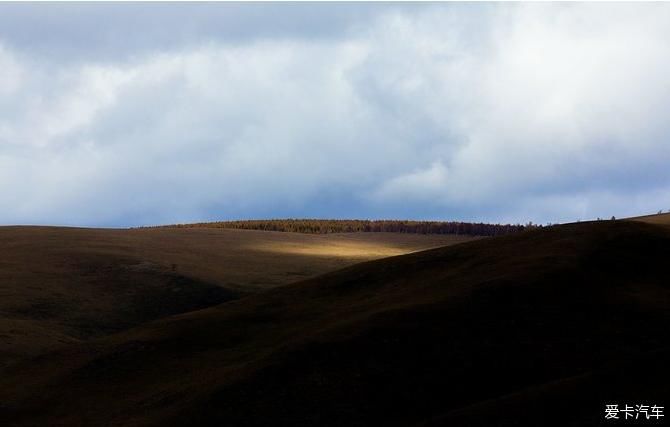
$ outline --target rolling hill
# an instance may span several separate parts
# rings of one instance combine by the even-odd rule
[[[363,261],[470,240],[465,236],[424,236],[393,233],[322,235],[215,229],[139,229],[123,230],[46,227],[0,227],[0,367],[60,345],[66,345],[124,330],[153,319],[215,305],[247,294],[297,281]]]
[[[670,225],[670,213],[662,213],[658,214],[648,215],[629,218],[626,219],[630,220],[660,225]]]
[[[67,346],[6,369],[0,379],[0,421],[3,425],[228,426],[416,426],[439,425],[462,426],[589,426],[601,423],[605,404],[668,404],[669,382],[667,330],[670,326],[670,276],[667,265],[670,231],[667,227],[631,221],[605,221],[555,226],[367,262],[201,310],[163,318],[115,334]]]

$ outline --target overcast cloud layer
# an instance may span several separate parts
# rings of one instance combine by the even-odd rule
[[[300,217],[453,219],[501,222],[552,222],[646,213],[670,209],[670,4],[269,4],[124,4],[0,4],[0,224],[25,223],[120,226],[241,218]]]

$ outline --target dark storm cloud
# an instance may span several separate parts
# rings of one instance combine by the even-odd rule
[[[317,39],[340,37],[357,30],[382,10],[395,10],[410,9],[411,5],[396,4],[387,6],[362,3],[325,4],[315,3],[141,3],[82,3],[4,3],[0,5],[0,39],[15,49],[55,60],[95,60],[122,59],[148,52],[191,47],[210,41],[238,44],[265,38],[278,39],[304,38]]]

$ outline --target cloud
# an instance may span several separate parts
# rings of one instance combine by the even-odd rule
[[[57,63],[64,61],[81,62],[128,62],[140,56],[157,52],[191,49],[210,41],[223,41],[228,44],[240,45],[259,40],[289,40],[298,38],[316,40],[326,40],[340,37],[386,10],[411,10],[415,6],[404,4],[391,5],[358,3],[335,3],[327,5],[316,3],[288,3],[282,4],[233,2],[223,5],[207,2],[170,4],[157,2],[152,4],[137,2],[124,4],[111,2],[97,4],[81,3],[3,3],[0,7],[0,38],[21,51],[29,51],[31,55],[38,55],[42,60]]]
[[[395,177],[384,183],[376,192],[373,196],[376,199],[382,201],[389,199],[394,200],[400,199],[412,203],[440,203],[440,200],[433,200],[436,195],[444,194],[449,185],[447,169],[441,162],[435,162],[428,168],[405,174]]]
[[[664,118],[670,104],[670,7],[662,4],[532,4],[387,6],[343,9],[333,5],[339,20],[325,31],[306,26],[262,28],[262,22],[276,22],[269,13],[222,4],[206,9],[237,23],[236,31],[216,32],[199,8],[158,6],[155,23],[146,23],[151,7],[142,6],[149,36],[132,46],[126,34],[111,35],[109,26],[60,59],[38,45],[36,32],[16,25],[0,35],[0,223],[55,223],[85,225],[130,225],[249,217],[393,217],[538,222],[618,216],[669,207],[670,123]],[[329,8],[277,8],[294,22],[304,22],[305,16],[327,16]],[[64,13],[72,34],[90,25]],[[21,16],[39,20],[45,10],[34,6]],[[136,5],[112,8],[115,17],[127,16]],[[166,21],[183,39],[167,37]]]

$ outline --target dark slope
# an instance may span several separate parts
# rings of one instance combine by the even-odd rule
[[[670,234],[666,228],[634,222],[605,221],[561,226],[364,263],[307,281],[204,310],[157,321],[129,331],[53,353],[14,368],[0,380],[1,423],[9,425],[187,425],[261,426],[367,425],[592,425],[600,423],[605,403],[668,403],[667,331],[670,326],[670,276],[666,262],[670,247]]]
[[[52,347],[117,332],[157,318],[212,306],[236,298],[235,292],[199,278],[190,276],[170,266],[151,259],[152,251],[143,252],[139,245],[127,238],[133,231],[45,227],[0,227],[0,358],[0,368],[28,356],[38,354]]]

